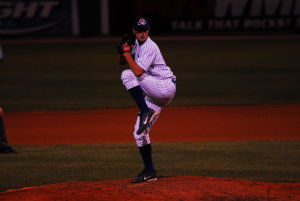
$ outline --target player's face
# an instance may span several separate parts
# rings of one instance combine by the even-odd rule
[[[145,42],[147,40],[149,32],[149,30],[137,31],[133,29],[133,32],[136,38],[141,42]]]

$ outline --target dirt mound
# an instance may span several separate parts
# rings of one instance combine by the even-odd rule
[[[273,183],[249,181],[233,179],[197,177],[186,176],[182,177],[161,177],[158,181],[136,184],[131,184],[129,179],[112,180],[92,182],[75,182],[49,185],[10,191],[0,193],[0,201],[51,201],[55,200],[60,201],[105,201],[128,200],[137,201],[144,200],[167,201],[171,200],[178,201],[186,200],[191,201],[198,200],[212,201],[221,200],[228,201],[233,200],[254,201],[268,200],[277,201],[287,201],[300,200],[300,183]]]

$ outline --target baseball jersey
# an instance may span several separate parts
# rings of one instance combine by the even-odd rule
[[[161,53],[159,48],[155,42],[149,37],[148,37],[146,41],[142,44],[140,45],[137,39],[135,40],[135,44],[131,52],[132,55],[134,55],[134,59],[137,64],[142,68],[144,69],[146,73],[150,75],[159,79],[166,79],[171,78],[176,79],[176,77],[171,70],[170,67],[167,66],[165,61]]]

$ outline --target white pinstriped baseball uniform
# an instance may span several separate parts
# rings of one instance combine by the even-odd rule
[[[134,57],[135,62],[146,71],[140,77],[136,77],[132,71],[128,69],[123,71],[121,75],[121,79],[123,83],[127,90],[140,85],[144,92],[146,104],[151,108],[157,112],[160,113],[163,107],[167,105],[171,101],[174,96],[176,92],[176,86],[174,82],[176,79],[176,77],[171,70],[166,64],[165,60],[164,60],[159,48],[155,42],[148,37],[146,41],[140,46],[138,40],[135,40],[135,44],[131,52]],[[134,136],[138,147],[144,146],[150,143],[149,131],[157,119],[157,118],[153,121],[149,128],[145,130],[142,134],[138,135],[136,133],[139,127],[139,123],[140,119],[138,115],[136,122],[134,132]]]

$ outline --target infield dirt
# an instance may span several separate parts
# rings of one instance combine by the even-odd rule
[[[188,107],[166,108],[162,113],[150,133],[153,142],[173,142],[196,141],[206,141],[255,140],[295,140],[300,139],[300,105],[294,104],[289,105],[267,105],[245,106],[210,106]],[[111,142],[115,143],[122,142],[134,142],[132,134],[135,121],[138,111],[135,109],[109,109],[105,110],[58,111],[6,113],[5,120],[9,140],[11,144],[49,145],[54,144],[77,144]]]

